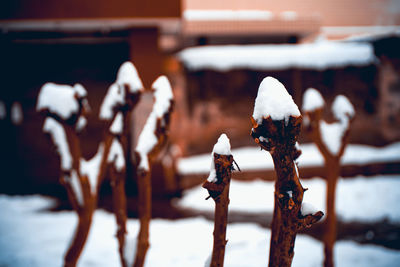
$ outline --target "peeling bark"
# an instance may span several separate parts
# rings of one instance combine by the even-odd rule
[[[283,267],[291,265],[294,254],[295,239],[298,232],[303,229],[309,227],[321,219],[323,215],[321,211],[304,216],[301,213],[301,206],[305,189],[301,185],[295,165],[295,161],[301,153],[295,146],[300,130],[302,118],[290,116],[288,121],[274,121],[270,117],[264,118],[261,124],[257,124],[252,117],[253,128],[251,134],[257,144],[263,149],[269,151],[273,159],[277,176],[275,184],[274,205],[274,209],[273,218],[271,226],[271,236],[269,260],[269,266],[278,266]]]
[[[214,238],[212,255],[210,267],[222,267],[224,263],[225,248],[227,243],[226,236],[226,231],[228,215],[229,195],[229,190],[232,170],[233,159],[232,155],[221,155],[217,153],[213,153],[217,182],[213,182],[205,181],[202,186],[207,189],[210,195],[213,199],[215,203],[214,224],[214,230],[213,234]]]

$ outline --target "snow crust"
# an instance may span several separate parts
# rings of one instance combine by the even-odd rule
[[[0,120],[1,120],[5,119],[7,114],[6,110],[6,106],[4,102],[2,101],[0,101]]]
[[[110,132],[115,135],[121,135],[123,131],[123,116],[122,112],[118,112],[113,121],[113,122],[110,127]]]
[[[288,121],[290,116],[300,116],[300,112],[298,108],[282,83],[281,83],[276,79],[269,76],[264,78],[259,87],[258,92],[256,99],[253,113],[253,117],[259,125],[262,123],[262,119],[270,116],[272,120],[283,120]]]
[[[129,90],[131,93],[135,93],[141,91],[144,87],[136,69],[132,62],[128,61],[122,64],[118,70],[116,83],[119,85],[129,85]]]
[[[47,109],[51,112],[59,116],[63,119],[66,120],[78,112],[79,108],[78,101],[76,97],[81,98],[85,97],[87,93],[83,86],[79,84],[75,84],[73,87],[68,85],[60,85],[52,83],[46,83],[41,89],[39,93],[38,100],[36,108],[37,111],[41,111]]]
[[[104,151],[104,145],[102,142],[99,146],[97,153],[89,160],[86,160],[83,158],[80,159],[80,169],[81,175],[83,175],[87,176],[91,187],[91,192],[94,194],[98,193],[97,192],[98,180],[98,176],[100,171],[101,161],[103,157]]]
[[[158,139],[155,133],[157,125],[157,120],[160,119],[161,121],[161,125],[166,124],[163,120],[164,115],[168,112],[171,106],[173,97],[172,89],[170,84],[166,76],[161,76],[151,85],[154,90],[154,96],[155,100],[152,111],[148,117],[143,129],[138,138],[138,142],[135,150],[140,156],[140,160],[138,168],[147,171],[149,170],[149,162],[148,155],[154,148],[158,144]]]
[[[23,112],[21,104],[18,102],[14,102],[11,108],[11,120],[14,125],[20,125],[23,121]]]
[[[272,12],[265,10],[196,10],[189,10],[191,9],[183,11],[183,19],[190,21],[213,21],[236,20],[271,20],[274,16]]]
[[[117,138],[114,138],[111,145],[107,160],[108,163],[113,163],[117,171],[119,171],[119,172],[125,169],[125,158],[123,148],[121,144]]]
[[[303,96],[303,101],[302,110],[305,112],[311,112],[315,110],[323,108],[323,107],[325,104],[325,102],[322,96],[319,91],[313,88],[308,88],[305,92]]]
[[[319,211],[317,208],[310,203],[304,202],[303,200],[301,208],[301,212],[302,216],[305,216],[310,214],[314,214]]]
[[[72,211],[50,212],[42,209],[53,206],[54,201],[48,198],[37,196],[10,196],[0,195],[0,207],[3,216],[0,216],[0,228],[2,234],[0,238],[0,264],[6,266],[22,267],[61,266],[67,243],[73,233],[77,220],[76,214]],[[146,260],[146,265],[167,267],[178,266],[203,266],[210,253],[210,248],[212,241],[213,222],[200,218],[192,218],[176,220],[153,219],[150,228],[150,246]],[[228,224],[227,233],[227,243],[225,259],[225,267],[241,267],[246,266],[259,267],[264,266],[268,259],[269,243],[271,235],[269,230],[254,224],[246,223]],[[94,266],[101,267],[117,266],[119,264],[118,243],[115,234],[117,228],[114,215],[98,209],[94,214],[92,226],[88,239],[78,265],[84,267]],[[335,262],[338,267],[348,267],[397,266],[400,259],[399,251],[372,245],[363,245],[350,241],[340,241],[335,243]],[[292,266],[299,267],[322,266],[323,260],[323,244],[317,240],[302,234],[296,236],[295,253]],[[137,219],[128,219],[127,224],[128,233],[137,233],[140,225]],[[126,255],[131,255],[135,253],[134,249]]]
[[[55,144],[58,153],[60,157],[61,169],[65,171],[71,170],[72,168],[72,156],[70,152],[66,134],[62,125],[54,119],[48,116],[45,120],[43,127],[43,131],[46,133],[50,134],[54,144]]]
[[[212,155],[210,173],[208,179],[207,177],[207,181],[211,182],[215,182],[217,181],[217,177],[216,172],[214,161],[214,153],[216,153],[222,155],[232,155],[231,150],[230,141],[226,134],[222,133],[218,139],[217,143],[214,145],[213,150],[211,154]]]
[[[349,66],[364,66],[372,64],[376,61],[372,45],[368,43],[332,42],[322,41],[313,43],[301,44],[277,45],[231,45],[207,46],[187,48],[178,54],[179,58],[188,69],[194,71],[204,69],[208,69],[218,71],[228,71],[234,69],[273,70],[281,70],[291,68],[300,68],[322,70],[330,68],[337,68]]]

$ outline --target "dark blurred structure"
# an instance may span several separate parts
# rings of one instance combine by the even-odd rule
[[[0,120],[1,129],[0,192],[15,193],[42,193],[57,195],[65,191],[58,185],[59,169],[59,162],[49,142],[42,132],[43,120],[35,110],[36,101],[39,90],[44,83],[51,82],[71,85],[79,82],[87,89],[92,110],[88,126],[82,137],[83,153],[86,158],[91,157],[96,151],[102,135],[102,125],[97,116],[99,107],[108,88],[115,80],[119,65],[128,60],[134,62],[146,88],[160,75],[164,73],[163,64],[165,56],[159,45],[160,36],[177,35],[180,23],[181,11],[181,1],[175,0],[166,2],[157,0],[141,1],[130,1],[122,0],[112,1],[43,1],[27,0],[11,1],[7,0],[0,3],[0,59],[1,84],[0,99],[5,106],[4,120]],[[11,107],[15,103],[20,103],[24,120],[19,124],[13,123]]]

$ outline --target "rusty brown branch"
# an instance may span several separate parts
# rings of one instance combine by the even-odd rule
[[[322,139],[322,134],[320,129],[320,125],[322,120],[322,108],[310,112],[306,112],[306,116],[308,116],[310,123],[308,127],[306,128],[307,132],[313,141],[317,146],[323,157],[325,162],[325,171],[327,187],[326,201],[327,205],[325,225],[324,244],[324,252],[325,256],[324,263],[325,267],[334,267],[334,259],[333,250],[336,239],[337,231],[336,227],[337,219],[336,221],[335,200],[337,182],[340,172],[340,162],[346,147],[349,142],[349,138],[350,128],[353,118],[349,118],[348,125],[343,134],[339,150],[339,152],[335,155],[327,148]]]
[[[213,154],[216,173],[216,182],[205,181],[202,186],[207,190],[215,202],[214,225],[214,230],[213,234],[214,238],[212,254],[210,267],[222,267],[224,264],[225,247],[227,242],[226,237],[226,231],[228,215],[229,195],[229,189],[231,177],[233,160],[232,155],[221,155],[217,153]]]
[[[257,124],[253,119],[253,128],[251,134],[255,141],[261,148],[269,151],[273,159],[275,170],[277,177],[275,184],[274,210],[271,228],[271,236],[269,266],[291,266],[294,253],[294,246],[297,233],[304,225],[310,226],[322,217],[322,212],[317,213],[315,217],[311,218],[302,216],[300,211],[303,199],[304,189],[301,185],[295,167],[295,160],[300,154],[295,146],[300,130],[302,118],[290,116],[287,123],[283,120],[275,121],[268,117],[263,119],[261,124]]]

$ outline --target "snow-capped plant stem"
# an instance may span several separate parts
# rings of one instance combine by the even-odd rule
[[[327,182],[326,206],[327,208],[326,213],[326,219],[324,223],[324,255],[325,253],[324,264],[325,267],[334,267],[334,255],[333,251],[337,233],[336,225],[337,223],[335,207],[335,200],[337,181],[340,174],[340,162],[346,147],[349,142],[349,136],[351,123],[353,120],[353,114],[348,114],[348,120],[344,119],[344,124],[342,120],[344,126],[337,154],[329,149],[322,136],[321,127],[322,115],[323,109],[321,107],[306,111],[305,114],[308,118],[309,122],[306,127],[306,131],[318,148],[324,158],[325,166],[326,184]]]
[[[173,109],[173,95],[171,86],[166,76],[160,76],[152,85],[155,100],[152,111],[148,117],[144,127],[139,136],[135,150],[137,162],[136,170],[138,190],[138,201],[140,228],[137,240],[137,245],[135,259],[133,265],[135,267],[143,267],[148,249],[150,245],[149,240],[149,226],[151,218],[151,208],[152,204],[151,189],[151,164],[161,151],[166,144],[167,140],[171,114]]]
[[[222,267],[224,264],[225,247],[227,242],[226,237],[226,231],[228,216],[229,195],[229,191],[233,160],[233,155],[221,155],[217,153],[213,153],[213,158],[215,169],[216,178],[215,182],[205,181],[202,186],[209,191],[210,195],[215,202],[214,223],[214,230],[213,235],[214,237],[212,254],[210,267]]]
[[[295,145],[300,130],[301,120],[301,116],[296,117],[290,116],[287,123],[283,120],[273,120],[269,117],[263,119],[260,125],[253,119],[253,125],[252,136],[260,147],[270,152],[274,162],[277,178],[275,184],[274,209],[273,218],[271,228],[271,236],[269,266],[291,266],[294,253],[294,247],[296,235],[299,231],[310,226],[321,219],[324,214],[320,211],[313,214],[303,215],[301,211],[303,196],[305,189],[301,186],[298,175],[296,170],[295,161],[301,152],[296,149]],[[261,139],[266,141],[259,141],[261,137],[265,137]]]
[[[79,139],[76,133],[75,128],[63,123],[63,125],[70,148],[72,159],[72,169],[69,173],[69,175],[62,174],[61,182],[66,186],[69,199],[78,215],[78,224],[69,247],[64,258],[64,267],[75,267],[85,244],[88,236],[89,230],[91,226],[92,218],[95,209],[96,201],[95,197],[91,192],[90,185],[87,177],[80,174],[80,160],[81,156]],[[72,179],[74,179],[72,172],[74,172],[77,176],[78,182],[81,189],[82,201],[77,200],[79,198],[72,185]]]

